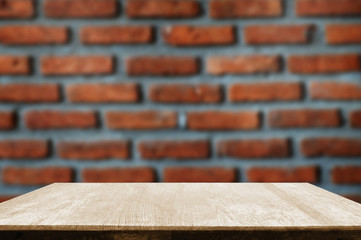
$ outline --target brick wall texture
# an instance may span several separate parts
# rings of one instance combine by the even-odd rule
[[[361,0],[76,0],[0,0],[0,202],[53,182],[308,182],[358,201],[361,194]]]

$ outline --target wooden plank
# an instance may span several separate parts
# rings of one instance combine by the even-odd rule
[[[183,230],[221,231],[225,230],[252,231],[332,230],[357,231],[361,230],[361,205],[352,201],[309,184],[305,183],[56,183],[21,196],[0,204],[0,230],[46,230],[69,231],[144,231],[159,230],[166,231]]]

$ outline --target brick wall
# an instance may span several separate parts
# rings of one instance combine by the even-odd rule
[[[265,182],[294,181],[310,182],[324,188],[360,201],[361,189],[361,0],[179,0],[0,0],[0,199],[4,200],[53,182],[129,182],[168,181]]]

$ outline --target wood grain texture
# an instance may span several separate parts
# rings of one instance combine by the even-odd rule
[[[56,183],[45,187],[0,204],[0,230],[15,231],[21,230],[76,231],[151,231],[155,230],[174,231],[192,231],[196,230],[207,231],[287,231],[361,231],[361,205],[357,203],[307,183]]]

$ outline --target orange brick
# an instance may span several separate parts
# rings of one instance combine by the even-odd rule
[[[114,66],[113,60],[111,56],[48,56],[46,57],[42,57],[41,62],[41,72],[45,75],[74,75],[111,74],[114,70]]]
[[[44,12],[47,17],[54,18],[105,18],[114,17],[117,13],[117,0],[46,0],[44,4]]]
[[[82,84],[76,84],[68,85],[66,89],[66,93],[70,101],[74,103],[95,103],[132,102],[137,102],[140,98],[137,84],[129,83],[116,83],[112,84],[100,83],[86,83]]]
[[[206,64],[207,72],[212,75],[233,74],[248,74],[263,73],[278,72],[280,69],[280,57],[278,56],[252,55],[254,56],[236,56],[232,57],[218,56],[209,57]]]
[[[177,117],[177,113],[168,111],[166,112],[148,111],[132,112],[128,112],[110,111],[106,113],[106,124],[108,128],[115,129],[132,129],[136,130],[153,129],[165,129],[176,128],[178,122]]]
[[[205,111],[201,112],[187,112],[187,128],[193,130],[248,130],[255,129],[259,128],[260,123],[259,116],[258,112],[248,111],[235,112],[215,111]]]
[[[236,39],[234,28],[233,26],[201,26],[179,25],[174,26],[168,26],[163,29],[163,37],[165,42],[171,45],[180,46],[199,46],[210,45],[228,45],[234,43]]]
[[[155,173],[153,169],[148,167],[134,167],[132,168],[87,168],[83,170],[82,174],[82,178],[84,182],[151,182],[155,181]]]
[[[114,44],[134,44],[149,43],[153,41],[152,27],[148,26],[86,26],[81,29],[80,37],[81,41],[85,44],[101,44],[105,45]]]
[[[198,16],[200,12],[199,2],[190,0],[131,0],[126,2],[126,10],[127,16],[131,18],[190,18]]]
[[[138,146],[138,150],[140,154],[143,159],[162,159],[166,158],[183,159],[204,159],[209,157],[210,153],[210,144],[208,141],[200,140],[185,140],[181,141],[144,141],[140,142]]]
[[[168,103],[216,103],[222,101],[222,94],[220,85],[215,85],[201,84],[197,85],[179,84],[155,84],[150,87],[149,92],[149,99],[155,102]]]
[[[68,28],[61,26],[56,26],[26,25],[8,25],[6,26],[0,27],[0,43],[7,45],[34,45],[57,44],[63,44],[67,43],[68,39]]]
[[[27,128],[32,129],[55,129],[78,128],[94,128],[97,123],[97,118],[95,112],[89,111],[56,111],[52,110],[34,111],[35,110],[25,113],[25,121]]]
[[[287,139],[246,139],[242,140],[225,140],[218,142],[217,147],[217,151],[219,156],[224,156],[236,158],[284,158],[290,156],[290,147]]]

